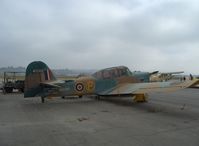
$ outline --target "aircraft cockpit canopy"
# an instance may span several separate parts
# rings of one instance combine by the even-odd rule
[[[100,79],[110,79],[117,78],[123,76],[128,76],[132,75],[131,71],[125,66],[119,66],[117,67],[107,68],[99,71],[93,74],[94,77]]]

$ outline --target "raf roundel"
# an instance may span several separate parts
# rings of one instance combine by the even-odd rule
[[[76,86],[76,90],[80,92],[83,91],[84,87],[82,83],[77,83]]]

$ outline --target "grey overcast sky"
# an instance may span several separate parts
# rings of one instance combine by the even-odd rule
[[[41,60],[48,64],[51,68],[90,69],[99,69],[112,66],[123,65],[127,65],[131,70],[154,71],[152,70],[169,71],[179,71],[183,70],[189,73],[199,74],[199,0],[0,0],[0,67],[9,66],[26,66],[32,61],[37,60]]]

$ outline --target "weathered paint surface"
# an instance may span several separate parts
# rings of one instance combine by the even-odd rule
[[[40,61],[36,61],[29,64],[26,71],[25,86],[25,90],[24,97],[30,97],[39,96],[43,97],[54,96],[68,96],[75,95],[79,96],[86,95],[102,95],[100,96],[112,95],[133,94],[131,95],[138,94],[143,94],[154,91],[157,92],[169,91],[186,88],[199,81],[194,80],[176,84],[169,82],[145,83],[140,78],[133,75],[127,67],[123,66],[109,68],[95,72],[92,76],[80,77],[76,79],[72,80],[60,81],[55,78],[48,66],[44,63]],[[147,74],[143,74],[143,76],[147,76]]]

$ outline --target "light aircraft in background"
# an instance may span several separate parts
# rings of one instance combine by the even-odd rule
[[[175,75],[185,73],[183,71],[180,71],[176,72],[172,72],[160,73],[154,74],[150,76],[150,82],[158,82],[167,81],[173,78]]]
[[[95,73],[90,76],[84,76],[73,80],[69,80],[61,81],[56,79],[52,72],[46,64],[40,61],[35,61],[30,63],[26,69],[24,97],[41,97],[42,103],[46,97],[52,97],[61,96],[59,97],[68,96],[77,96],[81,97],[85,95],[95,95],[98,97],[105,96],[103,97],[118,96],[122,97],[125,96],[134,96],[134,100],[138,102],[142,102],[146,101],[147,97],[147,93],[152,92],[161,92],[174,91],[180,89],[186,88],[192,85],[197,84],[199,80],[194,80],[177,83],[171,82],[156,82],[152,83],[148,82],[142,82],[138,77],[134,76],[130,70],[126,66],[121,66],[103,69]]]

